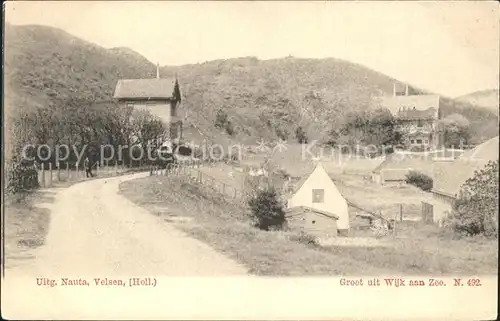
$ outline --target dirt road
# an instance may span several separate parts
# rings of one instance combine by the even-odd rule
[[[147,172],[126,176],[94,180],[76,184],[59,192],[55,197],[56,201],[51,206],[51,219],[50,228],[45,244],[36,254],[36,258],[32,266],[6,271],[6,277],[13,275],[53,276],[57,278],[83,275],[95,277],[126,276],[185,276],[242,275],[246,274],[246,269],[233,261],[221,255],[204,243],[190,238],[183,233],[118,194],[118,186],[122,181],[147,176]]]

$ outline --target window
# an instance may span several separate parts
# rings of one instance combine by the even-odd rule
[[[422,139],[418,139],[416,140],[417,144],[422,144]]]
[[[410,143],[413,144],[415,143],[415,140],[411,140]]]
[[[324,189],[313,189],[312,192],[312,203],[323,203],[324,201]]]
[[[424,126],[423,120],[418,120],[417,123],[417,127],[418,127],[420,128]]]
[[[426,139],[424,142],[426,143],[424,144],[429,144],[429,140]]]

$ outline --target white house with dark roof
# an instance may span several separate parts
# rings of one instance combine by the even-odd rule
[[[342,234],[348,233],[349,227],[349,220],[348,205],[346,200],[343,196],[320,162],[318,162],[313,170],[310,174],[303,177],[296,185],[292,194],[287,203],[288,213],[303,213],[305,219],[311,220],[305,223],[310,230],[315,230],[314,225],[319,227],[315,229],[320,229],[319,224],[323,225],[323,229],[330,228],[331,230],[328,234],[337,234],[337,232],[333,231],[334,227]],[[331,224],[323,224],[325,220]]]
[[[433,149],[440,147],[441,141],[437,126],[437,122],[440,117],[439,107],[440,101],[439,95],[428,94],[422,95],[409,95],[407,84],[405,91],[398,91],[395,83],[393,96],[383,97],[379,99],[380,106],[389,110],[396,120],[397,124],[396,128],[402,135],[407,145],[412,146],[418,146]]]
[[[169,138],[174,141],[178,141],[182,139],[182,121],[178,114],[178,110],[181,100],[180,90],[177,79],[171,78],[160,78],[159,67],[157,64],[157,77],[150,79],[122,79],[118,80],[115,89],[113,99],[124,106],[130,106],[137,110],[147,110],[161,119],[169,129],[170,134]]]
[[[497,136],[487,141],[473,149],[465,152],[455,160],[450,161],[444,160],[439,160],[434,163],[434,186],[432,191],[433,195],[433,200],[432,204],[433,210],[432,214],[434,222],[441,222],[451,211],[455,201],[462,186],[468,179],[473,177],[475,172],[484,168],[490,161],[494,161],[499,159],[499,137]]]

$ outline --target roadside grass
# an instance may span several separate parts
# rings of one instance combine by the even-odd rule
[[[478,238],[456,239],[435,226],[428,226],[413,222],[403,222],[398,225],[397,237],[388,236],[383,238],[389,246],[385,247],[373,246],[321,246],[301,241],[301,237],[295,231],[281,231],[269,232],[261,231],[251,226],[246,206],[229,202],[208,187],[168,177],[154,176],[125,182],[120,185],[120,192],[135,203],[144,207],[154,214],[167,218],[171,216],[186,216],[194,219],[189,222],[173,223],[188,234],[210,245],[220,252],[247,266],[251,274],[272,276],[309,275],[375,275],[388,274],[413,275],[432,274],[444,275],[471,274],[497,274],[498,245],[495,241]]]
[[[5,248],[4,262],[6,269],[15,266],[25,261],[33,258],[33,250],[43,245],[50,225],[50,210],[39,206],[41,204],[49,204],[53,202],[54,192],[40,191],[29,192],[7,197],[4,201],[4,214],[2,217],[4,228],[3,240]]]
[[[497,273],[498,265],[498,248],[495,242],[475,239],[459,240],[442,239],[438,237],[424,239],[400,238],[390,242],[394,245],[390,247],[373,247],[375,248],[342,246],[332,247],[325,247],[324,250],[339,256],[348,256],[355,260],[364,261],[375,267],[392,269],[396,269],[401,273],[412,275],[424,274],[441,275],[488,275]]]
[[[132,201],[158,216],[186,216],[194,218],[194,221],[175,224],[179,228],[191,236],[208,244],[218,251],[246,266],[251,274],[271,276],[335,275],[344,274],[380,274],[383,270],[348,258],[323,252],[312,246],[290,241],[295,234],[291,232],[276,231],[272,232],[261,231],[251,226],[247,210],[244,206],[228,202],[208,188],[165,177],[154,176],[123,182],[120,186],[120,192]],[[160,204],[168,210],[163,211],[158,210]]]

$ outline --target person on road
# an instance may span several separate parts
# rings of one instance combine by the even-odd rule
[[[89,156],[87,156],[84,161],[84,166],[86,173],[86,175],[87,179],[89,176],[92,177],[93,177],[91,163],[90,165],[90,161],[88,157]]]

